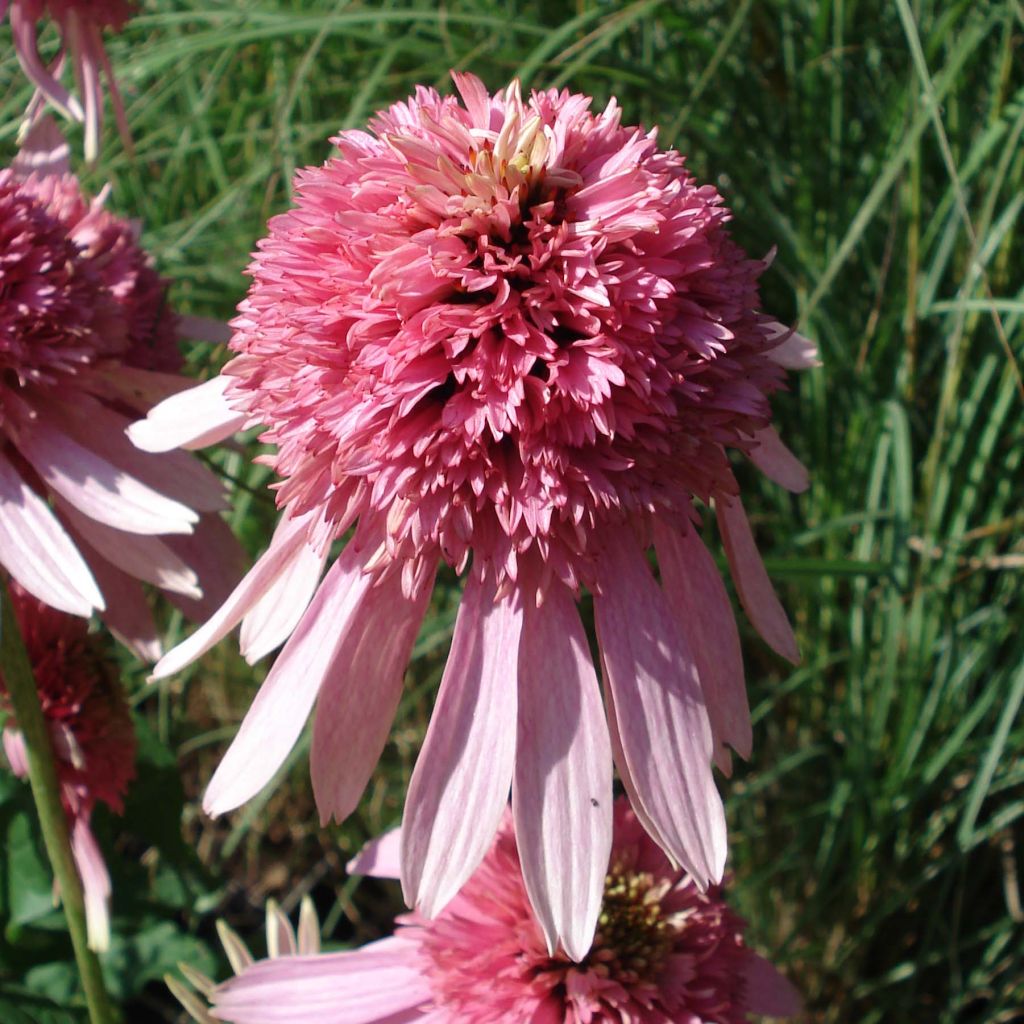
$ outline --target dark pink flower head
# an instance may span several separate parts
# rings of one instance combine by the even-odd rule
[[[777,341],[771,320],[758,312],[757,278],[765,264],[748,259],[726,234],[729,213],[714,187],[697,185],[678,152],[658,149],[655,132],[622,125],[615,100],[595,115],[585,97],[552,90],[521,99],[518,83],[490,98],[473,77],[455,76],[465,104],[425,89],[371,121],[372,134],[349,130],[335,139],[340,156],[297,175],[297,208],[273,220],[251,268],[254,284],[236,319],[230,400],[269,428],[263,439],[278,445],[272,462],[283,479],[278,500],[295,515],[315,510],[335,537],[359,514],[365,532],[382,533],[387,552],[377,564],[439,554],[451,564],[516,579],[519,562],[534,552],[567,585],[595,584],[594,558],[604,532],[651,513],[686,518],[692,497],[733,490],[726,447],[754,448],[753,435],[771,421],[767,396],[782,384],[783,369],[769,356]]]
[[[241,966],[239,976],[212,990],[213,1018],[235,1024],[378,1024],[393,1020],[462,1024],[745,1024],[751,1013],[792,1017],[802,1007],[796,991],[773,967],[744,944],[744,922],[729,909],[718,886],[701,893],[691,877],[673,867],[643,829],[623,800],[615,806],[615,836],[593,948],[579,963],[560,952],[550,953],[534,918],[525,889],[510,818],[506,818],[490,851],[457,897],[432,921],[415,914],[400,918],[394,937],[346,954],[302,955],[291,942],[288,956]],[[397,875],[397,866],[375,857],[374,875]]]
[[[404,807],[403,882],[408,903],[431,917],[452,898],[488,850],[511,792],[525,885],[548,942],[582,961],[593,938],[610,849],[613,759],[640,820],[669,856],[703,885],[720,880],[726,857],[725,820],[710,763],[729,771],[730,748],[749,756],[751,734],[738,632],[723,582],[700,537],[696,501],[714,505],[741,600],[758,630],[784,658],[799,659],[792,631],[763,567],[729,467],[729,448],[739,449],[782,485],[801,491],[807,474],[771,428],[768,396],[783,384],[783,368],[811,365],[814,346],[758,311],[757,279],[765,264],[747,259],[726,233],[727,212],[714,188],[697,185],[674,150],[659,150],[653,132],[622,126],[616,103],[594,115],[587,97],[548,90],[523,101],[517,82],[492,97],[473,76],[455,75],[462,102],[427,89],[336,140],[338,156],[296,175],[296,207],[273,221],[250,270],[254,281],[234,323],[236,356],[220,378],[159,405],[131,434],[148,452],[210,443],[248,422],[266,425],[284,513],[269,549],[216,615],[156,666],[157,678],[178,672],[242,621],[242,651],[251,662],[286,643],[205,794],[210,814],[237,808],[272,779],[318,701],[310,755],[314,790],[323,821],[351,814],[383,748],[439,560],[468,573],[440,692]],[[592,591],[604,697],[576,605],[582,583]],[[355,523],[355,532],[321,582],[330,545]],[[653,576],[645,550],[655,542],[661,579]]]
[[[108,912],[109,878],[88,822],[97,801],[120,813],[125,792],[135,773],[136,740],[130,711],[116,673],[97,648],[86,621],[51,608],[14,583],[8,588],[33,672],[41,706],[55,751],[63,804],[71,829],[73,851],[86,891],[90,942],[97,948],[105,948],[109,931]],[[28,774],[24,746],[17,721],[8,717],[3,733],[3,745],[13,772],[21,778]],[[6,697],[5,681],[0,673],[0,697]]]
[[[27,115],[30,122],[36,118],[43,103],[48,103],[68,118],[85,124],[85,156],[90,161],[97,156],[102,118],[101,72],[106,79],[122,140],[130,150],[131,144],[124,107],[102,39],[104,31],[121,32],[138,5],[128,0],[0,0],[0,18],[9,12],[15,53],[24,72],[37,89]],[[39,53],[37,37],[37,23],[45,19],[53,20],[61,35],[61,48],[55,60],[47,67]],[[71,94],[60,82],[60,74],[69,55],[81,97]]]
[[[206,553],[232,552],[219,519],[198,516],[223,507],[222,487],[215,477],[185,453],[154,456],[140,453],[124,435],[130,421],[155,401],[182,389],[188,382],[171,373],[179,367],[178,319],[166,305],[166,285],[139,244],[137,228],[104,208],[104,196],[89,200],[66,167],[67,148],[51,119],[39,120],[12,168],[0,169],[0,565],[33,595],[62,611],[85,616],[100,610],[110,626],[144,658],[160,656],[156,630],[137,580],[153,583],[185,601],[202,597],[196,568],[216,568],[225,558],[207,559]],[[214,585],[214,602],[229,588]],[[188,540],[157,536],[190,534],[200,531]]]

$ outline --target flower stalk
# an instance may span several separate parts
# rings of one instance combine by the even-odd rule
[[[53,748],[39,700],[32,669],[21,635],[7,588],[0,589],[0,664],[13,712],[24,740],[30,785],[37,810],[47,853],[60,889],[62,902],[83,987],[91,1024],[115,1024],[117,1019],[105,987],[98,958],[88,945],[86,916],[82,885],[74,863]]]

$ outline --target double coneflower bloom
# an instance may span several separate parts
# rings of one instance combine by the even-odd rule
[[[784,385],[785,369],[812,364],[813,346],[760,311],[757,280],[767,264],[747,258],[725,229],[729,214],[715,188],[695,182],[677,152],[659,149],[654,132],[622,126],[616,102],[595,114],[587,97],[551,90],[522,97],[518,82],[492,96],[471,75],[454,75],[463,102],[423,88],[371,121],[371,132],[342,132],[333,159],[296,175],[296,207],[273,220],[249,270],[254,282],[233,323],[235,357],[219,378],[159,406],[131,432],[136,444],[153,451],[206,444],[247,424],[265,425],[283,514],[270,548],[213,618],[156,666],[157,677],[169,675],[206,651],[241,620],[243,653],[252,661],[287,640],[206,793],[205,808],[214,815],[237,807],[265,786],[283,762],[317,702],[310,766],[321,817],[342,819],[354,809],[386,740],[439,560],[467,578],[433,717],[409,787],[403,825],[402,876],[407,902],[429,917],[441,910],[480,864],[504,816],[509,791],[524,882],[550,951],[585,958],[597,927],[612,841],[614,761],[639,820],[658,844],[700,887],[721,879],[726,857],[725,818],[710,766],[750,752],[751,735],[737,631],[725,588],[700,535],[702,509],[714,508],[739,597],[758,632],[786,659],[798,659],[793,635],[757,552],[728,456],[735,449],[784,487],[802,490],[807,475],[771,427],[770,395]],[[577,606],[587,590],[592,595],[604,696]],[[321,580],[332,544],[345,544]],[[660,579],[647,557],[654,544]]]
[[[625,801],[617,801],[613,811],[614,836],[610,862],[603,882],[598,928],[593,947],[581,961],[550,951],[532,913],[510,817],[506,815],[487,854],[463,889],[433,921],[414,913],[399,919],[395,935],[354,951],[319,954],[319,932],[310,905],[304,905],[297,939],[283,915],[273,909],[268,915],[268,959],[254,962],[239,939],[224,928],[221,934],[238,977],[218,986],[185,967],[186,973],[212,1006],[172,980],[175,992],[197,1020],[207,1024],[287,1024],[298,1021],[341,1024],[745,1024],[749,1014],[790,1017],[801,1010],[800,998],[787,980],[743,942],[744,923],[730,910],[717,886],[702,892],[691,877],[674,866],[646,833]],[[352,864],[353,871],[397,878],[397,837],[385,837]]]

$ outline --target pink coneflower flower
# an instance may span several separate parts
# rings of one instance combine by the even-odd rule
[[[222,551],[233,551],[226,528],[212,512],[224,506],[219,480],[195,459],[179,452],[156,456],[140,453],[125,436],[126,426],[155,402],[191,383],[174,373],[180,361],[176,340],[180,323],[166,305],[166,286],[138,244],[136,228],[105,210],[102,198],[87,200],[65,165],[66,149],[52,121],[41,121],[13,167],[0,171],[0,563],[29,592],[58,610],[85,617],[98,610],[113,629],[143,657],[159,657],[157,633],[137,580],[150,582],[193,604],[202,595],[195,569],[201,569],[215,599],[226,594]]]
[[[751,740],[738,636],[726,590],[699,536],[695,499],[715,506],[739,595],[756,627],[782,656],[798,659],[793,635],[756,550],[726,451],[735,447],[785,486],[803,489],[807,474],[770,427],[769,394],[783,386],[784,366],[809,364],[814,347],[758,310],[757,278],[766,264],[748,259],[725,231],[729,215],[715,189],[695,183],[677,152],[658,149],[655,133],[622,126],[615,101],[595,115],[586,96],[546,90],[522,100],[518,82],[490,97],[476,77],[454,75],[463,103],[427,89],[335,140],[339,156],[296,175],[296,208],[274,219],[249,271],[255,280],[233,323],[236,356],[220,378],[158,407],[131,435],[148,451],[206,443],[248,422],[266,424],[284,514],[270,548],[216,616],[157,666],[156,676],[168,676],[208,649],[243,618],[242,650],[252,661],[290,636],[205,795],[210,814],[236,808],[270,781],[319,698],[310,765],[323,821],[351,813],[383,748],[439,558],[468,576],[436,708],[410,785],[404,819],[403,882],[408,903],[432,917],[458,890],[490,847],[510,790],[526,885],[550,943],[582,959],[593,937],[611,841],[612,756],[639,816],[663,849],[702,885],[722,877],[726,853],[724,812],[711,774],[712,757],[728,768],[727,744],[746,757]],[[605,704],[575,602],[583,586],[593,592]],[[355,526],[354,534],[320,583],[328,546]],[[653,539],[662,568],[659,584],[644,554]]]
[[[33,671],[43,714],[48,724],[56,756],[63,804],[69,822],[73,855],[84,889],[89,945],[100,952],[109,944],[109,920],[110,878],[89,823],[96,802],[104,803],[120,814],[124,794],[135,773],[134,763],[136,744],[130,711],[116,675],[95,648],[86,621],[50,608],[14,584],[8,589]],[[24,741],[16,721],[8,717],[3,733],[3,746],[11,768],[20,779],[28,776]],[[0,672],[0,695],[7,692]]]
[[[188,1008],[198,1020],[250,1024],[376,1024],[418,1021],[449,1024],[743,1024],[750,1015],[789,1016],[800,1013],[801,1001],[790,983],[743,942],[744,923],[730,910],[717,886],[702,892],[689,875],[673,866],[645,832],[624,800],[614,810],[615,835],[593,948],[579,963],[560,950],[551,953],[533,916],[508,815],[493,846],[458,896],[432,921],[414,913],[400,918],[395,935],[352,952],[316,955],[308,941],[297,942],[279,913],[267,918],[272,958],[254,963],[238,953],[238,939],[230,935],[236,978],[216,987],[189,971],[213,1005],[208,1015],[196,995]],[[387,836],[352,866],[383,877],[398,876],[397,843]],[[316,937],[307,909],[300,931]]]
[[[86,159],[92,162],[98,153],[103,114],[102,99],[102,78],[106,80],[120,134],[126,147],[132,147],[124,106],[102,39],[103,31],[120,32],[137,7],[127,0],[0,0],[0,19],[9,14],[15,53],[23,70],[37,90],[28,112],[29,122],[34,119],[44,102],[56,109],[65,117],[84,124],[84,147]],[[38,50],[37,23],[47,17],[57,25],[61,39],[61,47],[54,61],[47,67]],[[68,91],[58,79],[69,56],[81,100]]]

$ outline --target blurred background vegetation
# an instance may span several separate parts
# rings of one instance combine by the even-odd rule
[[[1017,0],[688,0],[623,3],[475,0],[423,3],[152,0],[109,47],[127,103],[138,154],[130,159],[109,130],[100,165],[85,177],[94,189],[111,180],[115,210],[139,219],[179,310],[227,319],[247,286],[242,271],[268,216],[287,207],[293,170],[326,158],[328,137],[426,83],[448,90],[448,68],[472,69],[495,89],[517,74],[530,86],[570,85],[603,103],[615,93],[629,121],[659,126],[662,143],[680,149],[699,178],[716,184],[735,213],[734,234],[756,256],[778,247],[762,286],[765,307],[819,342],[824,364],[775,401],[783,436],[813,471],[810,491],[794,498],[740,468],[748,510],[803,647],[804,664],[793,671],[745,631],[745,656],[756,723],[754,759],[722,785],[732,826],[733,893],[757,946],[782,964],[807,997],[809,1020],[827,1022],[935,1021],[944,1024],[1024,1020],[1024,912],[1020,898],[1024,666],[1021,626],[1024,295],[1020,217],[1024,196],[1024,11]],[[223,978],[213,923],[221,915],[259,949],[263,901],[274,896],[290,911],[307,891],[316,901],[328,940],[345,945],[385,934],[401,902],[396,886],[347,879],[343,863],[367,836],[395,823],[449,642],[458,590],[446,576],[424,627],[391,744],[358,813],[341,828],[318,829],[301,743],[286,778],[238,813],[212,823],[198,810],[201,791],[266,669],[249,670],[230,640],[168,685],[147,687],[144,667],[120,657],[142,736],[139,773],[124,819],[98,822],[114,880],[115,945],[105,967],[130,1024],[180,1019],[160,977],[181,959]],[[0,774],[0,1012],[4,1024],[79,1022],[70,957],[20,783]],[[233,489],[232,524],[252,555],[266,545],[275,515],[264,469],[250,465],[255,439],[209,456]],[[8,161],[27,94],[5,31],[0,32],[0,148]],[[191,373],[205,378],[225,361],[225,350],[197,344],[186,352]],[[180,617],[161,607],[168,644],[184,634]]]

